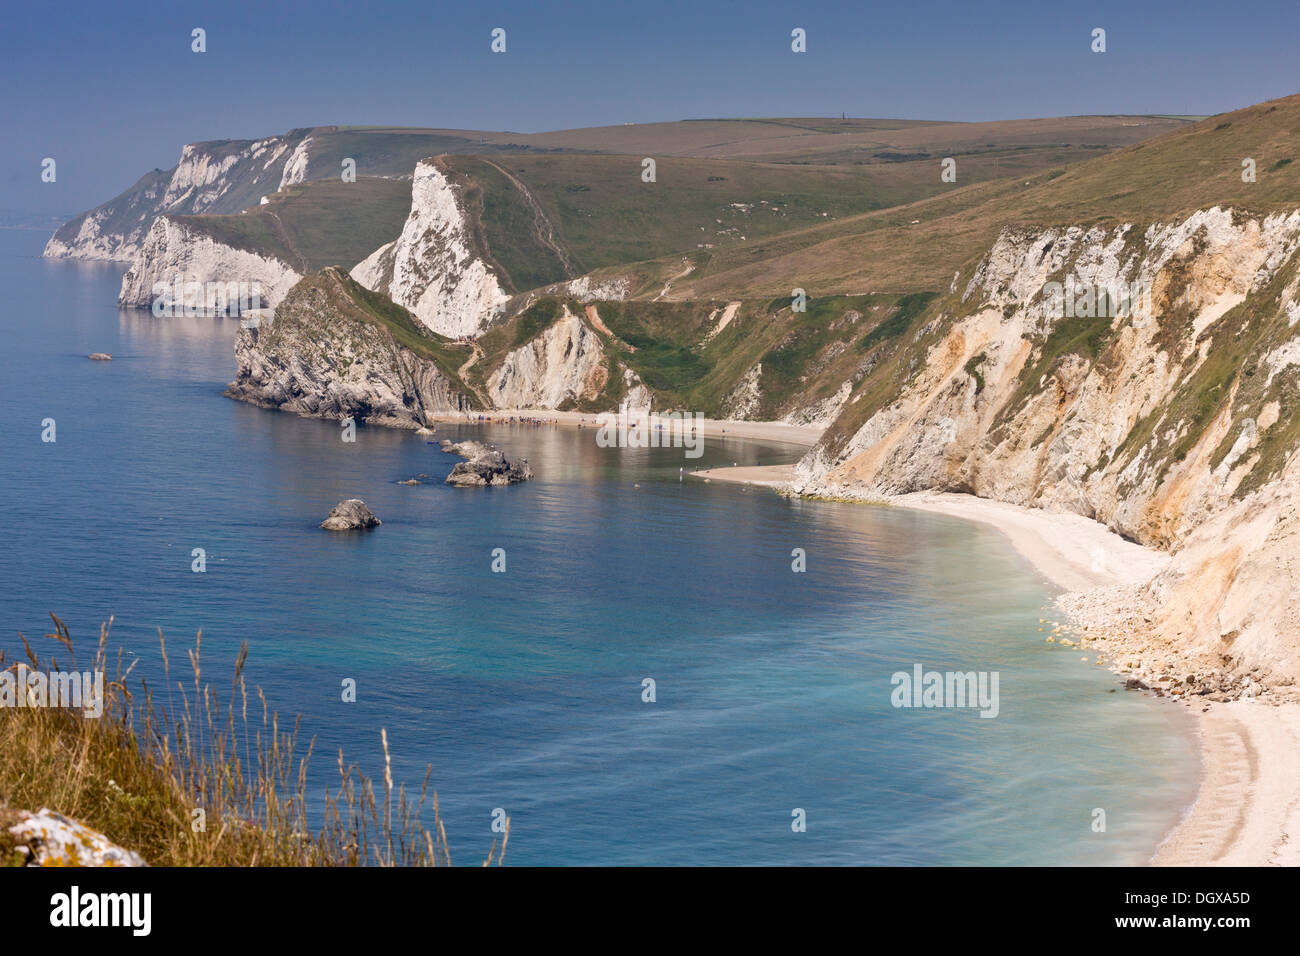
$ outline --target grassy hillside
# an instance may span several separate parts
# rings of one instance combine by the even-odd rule
[[[704,249],[711,257],[726,249],[734,259],[755,241],[801,228],[953,193],[957,187],[940,181],[942,158],[956,158],[959,185],[1033,173],[1104,153],[1118,145],[1189,125],[1184,121],[1143,117],[1080,117],[980,124],[922,123],[852,120],[718,120],[610,128],[545,135],[546,144],[629,151],[626,155],[451,156],[448,165],[480,185],[485,234],[494,256],[521,291],[604,267]],[[643,157],[656,159],[656,183],[641,181]],[[770,161],[756,162],[723,158],[747,154]],[[550,234],[559,250],[538,239],[539,230]]]
[[[448,166],[475,180],[482,188],[484,223],[491,252],[523,290],[565,278],[561,254],[546,248],[537,236],[548,229],[578,275],[603,267],[676,253],[728,246],[783,232],[797,226],[840,218],[906,201],[919,187],[907,183],[894,167],[814,167],[666,158],[656,162],[656,183],[643,183],[641,161],[635,157],[568,155],[562,156],[448,157]]]
[[[687,409],[718,418],[734,414],[736,386],[756,367],[761,398],[746,414],[750,418],[774,419],[833,396],[845,381],[861,379],[910,330],[915,329],[931,298],[926,295],[863,295],[809,299],[805,312],[792,311],[790,298],[739,300],[729,322],[721,327],[728,304],[725,300],[678,302],[602,302],[592,306],[548,295],[478,339],[483,355],[470,372],[469,383],[482,390],[487,378],[509,352],[526,344],[560,318],[565,307],[578,316],[590,307],[610,334],[599,332],[610,369],[630,368],[656,395],[656,407]],[[599,400],[573,406],[586,412],[616,408],[622,389],[621,375],[610,376],[610,388]]]
[[[293,298],[300,298],[312,289],[324,290],[338,315],[347,319],[375,325],[387,331],[397,343],[418,355],[435,363],[457,389],[469,392],[457,371],[471,354],[471,348],[426,329],[403,307],[392,302],[387,296],[366,289],[341,270],[331,267],[305,278],[294,287]],[[277,313],[277,322],[270,327],[272,336],[281,328],[280,313],[293,311],[282,307]]]
[[[139,853],[149,866],[261,866],[451,865],[435,797],[424,787],[368,778],[338,754],[339,777],[323,794],[307,791],[306,772],[313,743],[298,736],[296,721],[269,710],[259,686],[245,686],[246,645],[214,682],[210,673],[199,667],[199,638],[188,648],[192,670],[184,675],[170,673],[164,634],[158,630],[165,679],[160,683],[171,688],[156,698],[152,688],[124,667],[121,648],[112,643],[107,626],[101,627],[98,649],[86,663],[106,676],[100,719],[86,719],[77,709],[46,707],[0,708],[0,868],[30,863],[10,831],[19,810],[50,808],[103,834],[119,846]],[[73,641],[66,625],[52,614],[55,632],[44,636],[59,642],[58,657],[76,658]],[[54,666],[22,637],[28,658],[22,662],[34,670]],[[427,801],[435,806],[429,830],[421,824],[419,810]],[[387,733],[377,729],[374,745],[388,759]],[[55,857],[45,865],[80,865],[78,855]],[[493,840],[487,854],[500,864],[505,850]],[[18,665],[0,652],[0,668]],[[81,651],[96,651],[94,640],[82,644]],[[248,708],[249,695],[264,706]]]
[[[353,160],[358,176],[410,177],[418,160],[440,154],[511,157],[585,153],[620,154],[637,157],[719,159],[788,164],[879,167],[873,183],[888,203],[920,198],[936,190],[938,160],[948,155],[959,159],[963,183],[1023,173],[1072,161],[1150,137],[1184,123],[1169,117],[1072,117],[1056,119],[971,124],[869,119],[779,119],[693,120],[523,134],[507,132],[366,126],[324,126],[291,130],[283,136],[264,140],[221,140],[192,144],[206,171],[222,170],[216,179],[187,189],[179,187],[163,202],[174,170],[156,170],[92,212],[105,218],[104,234],[124,236],[126,249],[137,242],[157,214],[233,214],[250,207],[278,189],[287,163],[297,146],[305,144],[306,166],[298,172],[308,181],[338,179],[344,160]],[[56,234],[61,243],[75,246],[86,212],[64,225]],[[877,208],[878,200],[860,208]]]
[[[1300,203],[1300,183],[1290,156],[1300,152],[1300,96],[1183,126],[1175,132],[1068,168],[1042,171],[1031,177],[948,187],[949,192],[923,201],[761,235],[691,251],[691,273],[674,281],[666,297],[659,282],[642,281],[633,302],[597,304],[600,316],[613,333],[608,350],[660,395],[660,402],[720,414],[735,406],[735,387],[756,369],[759,397],[750,417],[775,418],[829,397],[849,381],[857,397],[834,428],[845,437],[895,395],[945,325],[977,260],[1007,224],[1069,225],[1176,218],[1197,208],[1227,203],[1254,210],[1289,209]],[[671,213],[651,225],[636,219],[635,191],[610,177],[612,157],[514,157],[505,165],[530,188],[573,250],[596,247],[602,229],[608,242],[678,242],[719,204],[730,210],[727,182],[692,182],[664,197]],[[1044,344],[1040,365],[1070,351],[1095,357],[1105,348],[1104,329],[1065,325],[1059,340]],[[752,197],[778,165],[734,163],[725,168]],[[660,278],[682,270],[682,256],[676,253],[631,271]],[[684,179],[724,165],[687,162],[660,166]],[[804,314],[790,311],[790,296],[796,287],[813,295]],[[741,302],[730,325],[716,333],[717,318],[729,300]],[[1257,160],[1257,183],[1241,182],[1241,158]],[[636,223],[637,237],[625,240],[615,222]],[[587,185],[596,197],[590,210],[581,205],[587,192],[564,186]],[[1207,402],[1219,380],[1194,393]],[[619,211],[607,222],[597,207]],[[562,173],[586,172],[591,183]],[[803,167],[818,176],[827,168]],[[1201,377],[1215,375],[1212,362]]]
[[[410,183],[398,180],[362,177],[352,184],[337,179],[301,184],[269,196],[267,204],[254,206],[243,214],[225,215],[174,216],[175,220],[197,228],[221,242],[242,249],[273,255],[305,274],[336,264],[348,269],[400,233],[410,206]]]
[[[1008,224],[1062,225],[1169,218],[1217,203],[1268,211],[1300,203],[1300,171],[1293,160],[1300,158],[1300,95],[1209,118],[1166,135],[1070,167],[1044,171],[1022,178],[950,187],[951,192],[907,205],[788,233],[745,245],[717,250],[697,273],[674,287],[674,298],[726,296],[744,292],[780,295],[797,286],[820,293],[875,290],[912,291],[946,288],[956,267],[989,246],[1001,228]],[[1242,183],[1242,159],[1256,160],[1257,182]]]
[[[493,145],[595,152],[790,163],[839,164],[898,163],[912,159],[935,160],[944,156],[1011,155],[1015,152],[1062,151],[1077,158],[1141,141],[1186,125],[1184,118],[1147,116],[1084,116],[968,123],[942,121],[848,118],[783,118],[705,119],[657,123],[639,123],[516,136],[484,133],[483,141]]]

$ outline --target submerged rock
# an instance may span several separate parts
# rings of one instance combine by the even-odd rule
[[[347,499],[335,506],[320,527],[332,531],[342,531],[368,529],[378,526],[382,523],[361,499]]]
[[[527,460],[523,458],[512,460],[481,442],[469,441],[454,443],[444,439],[441,447],[444,452],[458,455],[469,459],[456,465],[446,480],[447,484],[466,487],[507,485],[522,482],[533,478],[534,474]]]

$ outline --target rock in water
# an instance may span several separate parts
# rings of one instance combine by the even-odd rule
[[[479,442],[468,441],[457,444],[444,440],[442,450],[447,453],[456,454],[469,459],[456,465],[446,480],[447,484],[464,487],[509,485],[531,479],[534,475],[527,459],[522,458],[513,460]]]
[[[111,354],[107,353],[98,352],[88,355],[89,359],[99,361],[111,361],[112,358]]]
[[[382,523],[361,499],[349,499],[341,502],[332,509],[328,517],[319,527],[332,531],[342,531],[368,529],[378,526]]]

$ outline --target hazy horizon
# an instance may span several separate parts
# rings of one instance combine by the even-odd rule
[[[1101,114],[1211,115],[1296,92],[1288,46],[1300,9],[1274,2],[1245,5],[1228,17],[1209,4],[1153,3],[1142,10],[1104,1],[1081,13],[1012,2],[987,11],[939,0],[869,10],[773,3],[657,4],[651,8],[613,9],[583,1],[543,8],[512,2],[474,10],[429,10],[405,0],[356,7],[346,3],[262,5],[139,2],[111,8],[42,7],[21,0],[8,10],[3,50],[11,116],[0,210],[34,215],[73,214],[110,199],[151,169],[173,167],[185,142],[249,139],[317,125],[381,125],[528,132],[703,118],[840,116],[964,122]],[[58,182],[40,182],[41,159],[58,160]],[[206,30],[206,53],[191,52],[191,29]],[[807,33],[807,53],[791,52],[791,29]],[[1091,32],[1106,29],[1106,53],[1090,52]],[[490,32],[506,29],[506,53],[492,53]]]

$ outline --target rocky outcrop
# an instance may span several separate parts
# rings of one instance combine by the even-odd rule
[[[260,196],[276,190],[296,149],[306,136],[307,130],[294,130],[287,134],[254,141],[220,141],[185,145],[176,168],[149,172],[123,194],[71,220],[54,233],[43,252],[46,258],[71,258],[131,261],[140,253],[156,217],[165,214],[235,213],[256,203]]]
[[[450,359],[439,361],[439,343],[432,339],[418,349],[398,341],[390,327],[377,317],[376,309],[393,308],[392,304],[362,302],[366,292],[339,270],[331,268],[302,280],[283,300],[272,321],[240,329],[235,342],[237,376],[227,389],[227,396],[264,407],[291,411],[307,417],[353,419],[371,424],[413,429],[433,426],[436,415],[471,411],[469,393],[455,375]],[[409,314],[400,309],[401,315],[390,317],[397,327],[415,328]]]
[[[826,428],[834,421],[854,390],[852,383],[845,381],[835,393],[820,401],[815,401],[809,404],[799,404],[781,419],[785,423],[799,427],[807,427]]]
[[[331,510],[327,518],[319,525],[323,530],[334,531],[368,530],[383,524],[360,498],[343,500]]]
[[[88,355],[89,359],[97,361],[112,361],[112,356],[108,353],[102,353],[98,352]]]
[[[430,330],[452,337],[479,334],[502,309],[509,298],[492,265],[479,247],[462,192],[438,159],[421,161],[414,172],[410,213],[399,238],[379,248],[352,270],[352,276],[366,288],[383,293],[412,312]]]
[[[310,156],[310,148],[313,141],[313,136],[306,136],[297,146],[285,165],[277,189],[282,189],[302,182],[306,179]]]
[[[464,487],[502,486],[530,480],[534,474],[526,458],[509,460],[500,452],[479,442],[468,441],[455,444],[445,439],[441,444],[444,452],[464,457],[469,460],[457,464],[446,480],[447,484]]]
[[[609,381],[610,371],[603,344],[597,334],[565,305],[562,316],[530,341],[507,354],[487,379],[488,396],[496,408],[558,408],[575,401],[594,400],[604,393]]]
[[[1232,467],[1276,420],[1262,392],[1244,439],[1233,426],[1234,381],[1250,360],[1224,367],[1221,381],[1210,381],[1210,352],[1231,342],[1240,350],[1243,319],[1222,324],[1224,315],[1250,298],[1258,299],[1255,364],[1267,373],[1270,342],[1290,339],[1285,313],[1289,301],[1263,301],[1275,279],[1293,274],[1300,240],[1300,213],[1257,220],[1216,207],[1172,224],[1105,229],[1007,230],[980,263],[960,299],[966,314],[938,330],[911,380],[837,451],[821,445],[799,464],[800,478],[808,490],[845,486],[865,493],[888,494],[930,489],[970,492],[999,500],[1085,514],[1142,543],[1167,547],[1230,502],[1245,473]],[[1140,284],[1150,288],[1151,316],[1052,317],[1044,289],[1054,277],[1071,276],[1096,289]],[[1220,414],[1184,406],[1198,385],[1215,392]],[[1233,454],[1214,455],[1230,433],[1245,444]]]
[[[148,865],[139,854],[116,845],[105,836],[75,820],[45,808],[34,813],[0,807],[0,865],[67,867],[142,867]]]
[[[760,381],[762,374],[762,366],[761,362],[749,369],[724,398],[722,404],[722,414],[724,418],[743,420],[753,417],[761,405],[762,395]]]
[[[194,224],[159,216],[154,222],[142,247],[122,280],[118,304],[125,307],[150,307],[160,298],[164,307],[183,306],[196,307],[205,312],[222,311],[237,315],[240,309],[221,304],[230,288],[243,289],[246,296],[255,295],[260,303],[251,307],[274,308],[303,276],[280,259],[236,248],[216,240]],[[183,291],[180,301],[175,297],[178,277]]]
[[[1293,576],[1295,451],[1300,431],[1293,398],[1300,390],[1299,265],[1300,212],[1259,217],[1215,207],[1170,223],[1063,229],[1007,229],[974,269],[960,296],[939,304],[899,364],[912,373],[864,418],[854,406],[876,382],[870,377],[847,402],[835,429],[798,464],[795,488],[799,493],[868,499],[921,490],[953,491],[1095,518],[1129,539],[1174,552],[1171,567],[1148,586],[1157,628],[1259,662],[1266,651],[1300,677],[1300,651],[1294,638]],[[1150,308],[1107,314],[1084,298],[1062,317],[1053,281],[1083,290],[1146,289]]]

